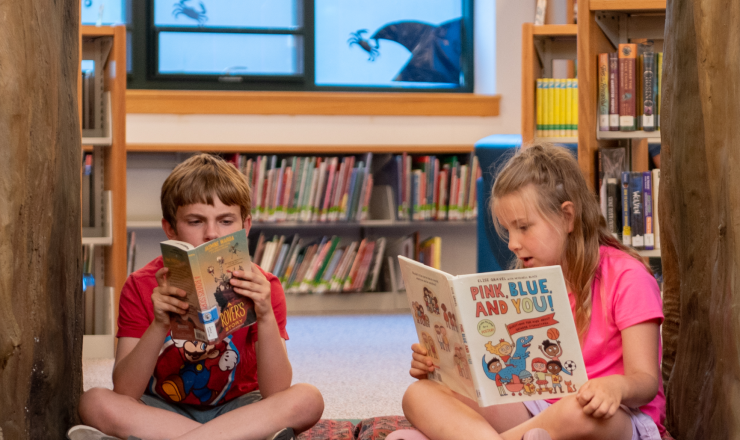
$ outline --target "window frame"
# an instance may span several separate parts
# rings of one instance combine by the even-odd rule
[[[303,75],[270,76],[266,75],[240,76],[242,82],[227,82],[219,81],[216,75],[160,74],[156,72],[158,49],[158,32],[154,25],[154,0],[131,0],[131,16],[127,18],[127,29],[131,34],[132,60],[132,69],[127,79],[129,89],[155,90],[212,90],[225,91],[229,90],[250,91],[322,91],[412,93],[474,93],[474,37],[473,9],[474,0],[462,0],[463,10],[463,61],[461,67],[466,84],[457,88],[411,88],[364,86],[320,86],[315,84],[315,0],[303,0],[303,29],[295,32],[255,29],[248,31],[223,28],[224,33],[262,33],[295,34],[303,36]],[[191,32],[198,29],[193,27],[173,28],[168,27],[167,31],[182,31]]]

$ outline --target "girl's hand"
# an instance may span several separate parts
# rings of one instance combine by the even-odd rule
[[[271,288],[270,283],[255,264],[251,262],[252,266],[250,273],[241,270],[233,271],[230,283],[233,286],[236,293],[252,299],[255,305],[255,312],[259,323],[264,320],[275,319],[271,302]]]
[[[427,350],[418,343],[416,343],[411,346],[413,352],[410,373],[411,376],[417,379],[426,379],[429,372],[433,372],[435,368],[431,357],[427,356]]]
[[[155,275],[158,285],[153,291],[151,298],[155,317],[154,321],[166,329],[170,329],[170,313],[174,313],[184,315],[187,311],[189,307],[188,303],[177,298],[183,298],[187,295],[185,291],[169,285],[167,278],[168,269],[165,267],[157,271]]]
[[[584,413],[595,418],[602,418],[607,419],[613,416],[619,408],[622,401],[624,388],[623,377],[615,375],[590,380],[580,387],[576,395],[576,399],[583,408]]]

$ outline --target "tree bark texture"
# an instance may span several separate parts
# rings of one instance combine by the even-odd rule
[[[667,427],[674,437],[681,439],[724,439],[740,437],[740,368],[740,251],[738,240],[740,233],[740,89],[738,82],[740,75],[740,3],[734,0],[669,0],[667,4],[661,126],[662,132],[662,162],[660,194],[661,238],[664,269],[664,305],[666,320],[663,327],[664,349],[663,374],[666,380],[667,410]]]
[[[77,419],[77,405],[81,391],[81,361],[82,339],[80,173],[81,167],[81,150],[77,95],[80,0],[0,0],[0,439],[29,439],[64,438],[64,433]]]

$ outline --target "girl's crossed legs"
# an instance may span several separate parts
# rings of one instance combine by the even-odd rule
[[[408,420],[416,427],[434,440],[473,439],[477,438],[488,439],[521,440],[526,432],[536,428],[545,429],[554,440],[563,439],[583,439],[630,440],[633,436],[632,420],[626,411],[619,411],[610,419],[596,418],[586,415],[574,396],[565,397],[533,417],[523,403],[504,404],[481,408],[473,401],[452,391],[448,388],[429,380],[421,380],[412,384],[406,392],[403,399],[403,409]]]

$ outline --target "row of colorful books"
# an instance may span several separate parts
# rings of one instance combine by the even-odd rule
[[[292,236],[276,235],[268,241],[263,233],[259,235],[253,261],[265,270],[272,273],[279,278],[286,293],[290,294],[305,293],[349,292],[367,292],[376,291],[386,245],[386,239],[381,237],[375,240],[364,239],[341,246],[341,236],[327,236],[314,240],[301,239],[298,234]]]
[[[610,177],[606,179],[606,209],[605,216],[609,230],[626,245],[631,246],[639,250],[649,250],[660,249],[658,207],[658,191],[660,179],[660,169],[644,172],[622,172],[620,179]]]
[[[438,156],[433,155],[413,156],[403,153],[392,157],[378,173],[378,183],[391,185],[394,193],[397,219],[418,221],[467,220],[475,219],[477,215],[476,181],[482,174],[477,157],[472,153],[461,159],[458,155]]]
[[[617,53],[602,53],[598,55],[598,114],[600,131],[633,131],[637,130],[652,131],[658,130],[660,126],[660,92],[662,72],[663,54],[655,51],[651,39],[635,44],[620,44]]]
[[[544,78],[536,80],[536,137],[577,137],[578,123],[578,79],[559,79]]]
[[[600,148],[597,153],[597,160],[599,197],[601,204],[601,210],[611,233],[625,244],[640,250],[660,249],[658,209],[658,191],[660,179],[660,172],[658,168],[645,172],[633,172],[629,170],[628,164],[627,149],[623,147]]]
[[[280,222],[287,221],[312,222],[362,221],[367,218],[369,200],[373,186],[373,176],[371,172],[372,152],[360,156],[328,157],[306,156],[278,157],[277,155],[249,157],[242,155],[233,155],[229,160],[246,175],[252,189],[252,210],[253,222]]]

